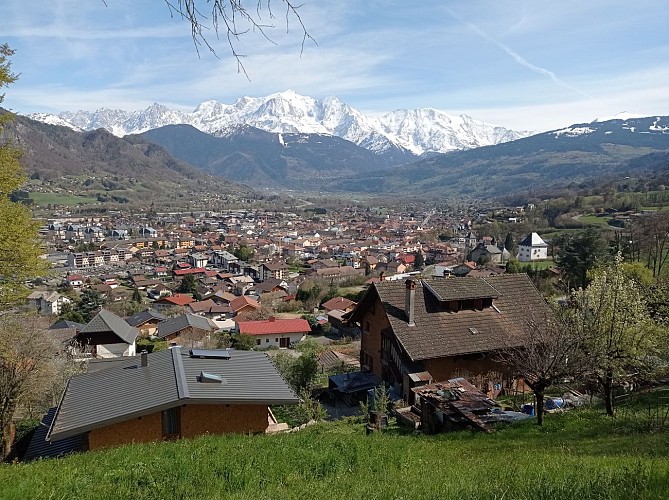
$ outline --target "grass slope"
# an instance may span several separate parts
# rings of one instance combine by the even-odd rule
[[[362,425],[344,422],[319,424],[298,433],[266,436],[207,436],[195,440],[147,445],[132,445],[112,450],[26,464],[0,466],[0,499],[46,498],[197,498],[262,499],[266,498],[467,499],[646,499],[669,498],[669,432],[648,432],[636,423],[614,424],[599,412],[585,410],[563,415],[549,415],[543,430],[536,428],[531,421],[501,429],[491,435],[463,432],[435,436],[413,435],[392,428],[382,435],[366,436]]]

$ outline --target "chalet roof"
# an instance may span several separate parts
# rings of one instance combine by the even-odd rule
[[[271,271],[278,271],[288,269],[288,266],[286,262],[266,262],[261,265]]]
[[[348,299],[344,297],[335,297],[322,304],[322,308],[327,311],[338,310],[345,310],[351,306],[355,305],[355,302]]]
[[[155,302],[159,303],[163,303],[181,306],[184,306],[194,301],[193,297],[188,294],[173,294],[175,295],[167,296]]]
[[[123,319],[108,310],[102,309],[93,319],[80,330],[80,334],[89,337],[104,333],[111,332],[128,344],[132,344],[135,340],[138,334],[138,330],[129,324]]]
[[[386,281],[374,284],[353,313],[350,319],[357,320],[377,294],[382,303],[392,331],[405,352],[413,361],[442,357],[491,351],[521,344],[528,311],[544,310],[547,306],[544,300],[526,274],[514,274],[475,278],[435,278],[416,282],[414,314],[415,326],[409,326],[405,308],[405,283],[401,281]],[[440,305],[440,300],[466,300],[476,298],[493,298],[493,306],[480,309],[464,309],[451,313]]]
[[[261,306],[257,301],[247,296],[240,296],[231,301],[230,304],[231,308],[236,312],[249,305],[257,309]]]
[[[212,331],[218,328],[206,317],[193,314],[183,314],[178,316],[168,319],[158,324],[156,335],[160,338],[164,338],[168,336],[176,333],[186,328],[191,327],[207,331]]]
[[[54,441],[80,434],[93,429],[120,422],[184,404],[245,404],[254,405],[295,404],[300,400],[286,383],[276,369],[266,353],[247,351],[229,351],[229,358],[213,357],[192,357],[177,346],[170,349],[147,355],[147,366],[141,366],[139,357],[124,358],[125,362],[112,365],[107,369],[75,376],[70,379],[64,392],[47,439]],[[223,384],[203,383],[198,380],[202,371],[220,376],[226,380]],[[205,354],[218,351],[204,351]]]
[[[150,321],[155,320],[161,321],[166,319],[165,316],[152,309],[148,309],[138,313],[130,317],[126,318],[127,323],[134,327],[140,326]]]
[[[423,281],[423,285],[440,301],[460,300],[464,300],[476,298],[495,298],[499,296],[499,292],[484,280],[472,279],[443,279],[437,280]]]
[[[206,299],[204,300],[195,302],[191,302],[188,306],[193,312],[203,312],[208,311],[217,304],[211,299]]]
[[[86,325],[84,324],[68,320],[59,320],[50,326],[48,330],[67,329],[74,329],[79,331]]]

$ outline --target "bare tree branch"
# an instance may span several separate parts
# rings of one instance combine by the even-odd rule
[[[191,35],[198,57],[200,47],[204,45],[215,57],[219,56],[209,40],[209,32],[219,39],[223,33],[231,53],[237,62],[237,70],[249,78],[248,74],[242,60],[246,55],[237,51],[236,44],[242,36],[252,32],[259,33],[269,43],[276,44],[268,34],[268,30],[275,28],[273,24],[267,24],[263,22],[263,15],[266,11],[268,19],[274,19],[272,0],[257,0],[255,9],[250,10],[247,6],[249,1],[241,0],[212,0],[211,5],[211,11],[209,16],[199,9],[198,5],[203,0],[177,0],[176,4],[171,0],[165,0],[171,16],[177,15],[188,21],[191,26]],[[286,7],[285,16],[287,33],[291,22],[296,22],[302,34],[300,55],[302,55],[307,41],[311,41],[317,46],[315,39],[310,35],[298,10],[303,4],[296,5],[292,0],[280,0]]]

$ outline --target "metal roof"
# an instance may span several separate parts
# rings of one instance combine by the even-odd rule
[[[193,314],[183,314],[163,321],[158,324],[157,333],[158,337],[163,338],[180,331],[188,327],[191,327],[207,331],[213,331],[217,329],[216,325],[214,324],[206,317]]]
[[[130,317],[126,318],[127,323],[134,327],[140,326],[149,321],[154,320],[164,321],[167,318],[165,316],[152,309],[148,309],[138,313]]]
[[[43,417],[39,425],[36,429],[30,441],[23,459],[25,461],[29,461],[41,458],[55,458],[77,451],[83,451],[85,448],[84,435],[80,434],[55,442],[49,442],[46,438],[49,429],[56,413],[56,407],[51,407]]]
[[[148,354],[148,365],[142,368],[139,357],[128,357],[125,363],[100,371],[78,375],[71,378],[65,390],[48,436],[49,440],[54,441],[76,435],[87,431],[183,404],[255,404],[270,405],[299,403],[299,399],[278,372],[266,353],[249,351],[232,351],[230,359],[192,357],[177,347],[168,350]],[[199,377],[202,371],[225,378],[226,384],[201,383]]]
[[[80,330],[80,334],[91,334],[111,332],[128,344],[132,344],[138,336],[138,330],[130,325],[123,319],[109,311],[102,309],[93,319]]]

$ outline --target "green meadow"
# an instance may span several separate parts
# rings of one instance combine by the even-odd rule
[[[318,424],[291,434],[251,436],[207,436],[192,440],[144,445],[130,445],[113,450],[73,455],[66,458],[0,466],[0,499],[130,498],[135,499],[197,498],[254,499],[472,499],[669,499],[669,435],[660,419],[661,412],[645,418],[645,406],[635,412],[622,412],[620,419],[607,418],[600,410],[588,409],[548,415],[543,429],[528,421],[501,428],[489,435],[467,431],[431,436],[413,433],[391,425],[383,434],[366,435],[364,425],[351,420]]]

